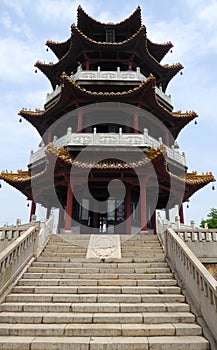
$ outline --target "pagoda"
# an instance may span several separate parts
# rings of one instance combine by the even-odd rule
[[[23,109],[19,112],[20,117],[24,118],[36,128],[41,137],[41,141],[37,150],[31,153],[27,171],[20,170],[16,173],[5,171],[0,174],[0,178],[23,193],[32,202],[31,215],[35,213],[36,203],[40,204],[47,208],[48,216],[51,208],[59,208],[59,218],[58,231],[89,232],[131,233],[137,231],[145,231],[149,228],[155,229],[156,209],[165,209],[167,218],[170,209],[178,205],[181,222],[184,222],[183,213],[183,202],[187,201],[196,191],[215,180],[212,173],[200,174],[187,172],[185,153],[180,153],[176,139],[183,128],[199,116],[193,111],[187,112],[173,111],[171,97],[166,91],[171,79],[184,68],[180,63],[172,65],[160,63],[173,46],[171,42],[160,44],[154,43],[147,37],[146,28],[142,23],[140,7],[127,19],[117,24],[111,23],[101,23],[91,17],[79,6],[77,12],[77,25],[71,25],[71,37],[64,42],[47,41],[46,45],[57,56],[57,62],[48,64],[38,61],[35,65],[50,81],[53,91],[47,94],[43,111],[38,108],[34,111]]]

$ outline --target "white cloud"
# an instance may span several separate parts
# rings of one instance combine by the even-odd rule
[[[205,6],[200,12],[198,17],[202,20],[203,20],[205,25],[211,28],[217,28],[217,3],[216,1],[212,1],[212,3],[208,5],[205,5]]]
[[[87,1],[81,0],[82,1],[76,0],[75,1],[69,0],[38,0],[34,5],[36,9],[36,11],[42,21],[50,21],[48,22],[55,21],[55,22],[58,20],[62,22],[66,21],[65,20],[73,22],[77,23],[77,8],[79,5],[83,6],[86,11],[90,10],[91,8]]]
[[[21,0],[23,1],[17,0],[3,0],[3,3],[9,8],[14,11],[17,16],[23,18],[25,14],[24,8],[30,3],[29,0]]]
[[[23,37],[25,37],[28,39],[30,39],[32,35],[30,28],[26,23],[22,23],[21,25],[17,24],[16,25],[7,12],[4,12],[1,18],[0,19],[0,24],[7,30],[11,32],[17,33],[21,33]]]
[[[36,62],[37,52],[41,52],[34,43],[34,47],[32,47],[33,44],[28,43],[12,37],[5,38],[0,39],[0,55],[1,77],[1,81],[8,81],[16,83],[24,82],[28,80],[32,79],[32,74],[34,70],[34,63]]]

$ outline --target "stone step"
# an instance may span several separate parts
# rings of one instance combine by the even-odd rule
[[[49,294],[53,293],[62,294],[117,294],[174,294],[181,294],[181,289],[177,286],[136,286],[138,287],[132,286],[121,286],[123,287],[117,286],[78,286],[80,287],[74,286],[16,286],[12,289],[12,293],[22,293]]]
[[[31,348],[31,350],[59,350],[57,349],[66,350],[98,350],[102,349],[115,350],[126,350],[126,348],[141,350],[170,350],[175,349],[184,350],[188,349],[189,350],[209,350],[209,344],[202,336],[171,336],[161,337],[79,337],[30,337],[8,336],[2,336],[0,339],[0,346],[4,349],[19,349],[26,350]]]
[[[183,323],[181,324],[177,323],[153,324],[104,324],[37,324],[9,324],[5,323],[0,325],[0,335],[13,336],[53,336],[58,337],[62,336],[66,337],[68,336],[72,337],[76,336],[93,337],[102,337],[109,336],[113,337],[122,336],[126,337],[127,336],[142,337],[147,336],[151,337],[156,336],[186,336],[190,335],[199,336],[203,334],[200,326],[191,323],[187,324]]]
[[[97,259],[97,258],[86,259],[87,246],[91,235],[65,235],[71,243],[63,240],[59,235],[53,235],[42,254],[27,270],[0,307],[0,349],[27,350],[126,350],[210,350],[207,340],[202,337],[202,329],[197,325],[183,294],[168,266],[157,236],[141,234],[134,236],[121,235],[122,247],[122,258]],[[74,241],[81,242],[84,246],[76,245]]]
[[[153,279],[171,279],[175,276],[171,273],[148,273],[140,274],[136,273],[128,274],[105,274],[101,273],[93,274],[89,275],[91,274],[82,273],[84,274],[66,273],[55,273],[51,272],[43,273],[34,273],[28,272],[23,275],[24,280],[25,279],[85,279],[102,280],[102,279],[109,280],[109,279],[116,280],[120,280],[124,279],[135,280],[135,279],[139,280],[148,279],[148,280]]]
[[[121,260],[126,262],[132,263],[137,262],[142,262],[146,263],[151,262],[149,263],[156,262],[165,262],[165,256],[163,255],[152,257],[141,257],[137,258],[135,253],[134,252],[134,256],[126,258],[127,257],[122,257]],[[83,258],[70,257],[64,256],[65,257],[54,256],[50,257],[46,256],[40,256],[37,261],[44,262],[77,262],[75,263],[80,262],[88,261],[89,259],[87,260]],[[117,259],[113,259],[114,262],[118,260]],[[107,261],[110,259],[105,259],[103,260]],[[100,260],[101,259],[97,259],[98,263]],[[119,260],[120,262],[120,259],[118,259]]]
[[[33,262],[31,266],[40,267],[64,267],[79,268],[83,267],[85,268],[90,267],[90,268],[99,266],[101,267],[102,266],[102,262],[96,261],[98,262],[89,262],[89,259],[82,262],[77,262],[73,263],[67,262],[68,263],[60,262],[43,262],[37,261]],[[134,262],[132,267],[152,268],[165,268],[169,271],[168,266],[166,262],[158,262],[148,263],[138,262]],[[129,267],[129,262],[122,262],[122,260],[119,260],[119,262],[107,262],[107,259],[106,262],[103,262],[103,266],[106,267],[115,267],[113,268],[122,267]]]
[[[41,279],[24,279],[24,278],[17,282],[17,286],[74,286],[120,286],[118,287],[125,286],[176,286],[178,282],[174,279],[163,279],[159,280],[155,279],[132,280],[128,279],[108,279],[110,280],[98,279],[99,280],[91,279],[87,280],[83,279],[62,279],[64,278],[58,279],[45,279],[47,278]]]
[[[105,274],[135,274],[133,273],[140,274],[144,274],[165,273],[170,273],[170,269],[168,268],[157,268],[139,267],[129,266],[128,268],[126,267],[121,267],[113,268],[115,267],[108,268],[104,267],[104,265],[100,265],[100,266],[93,268],[95,267],[87,268],[70,268],[66,267],[64,268],[42,267],[33,266],[28,268],[28,272],[35,273],[61,273],[84,274],[96,274],[100,273]]]
[[[188,312],[152,312],[130,313],[105,313],[107,312],[99,313],[91,313],[55,312],[8,312],[4,311],[0,313],[0,324],[5,323],[18,324],[16,323],[35,324],[49,324],[53,323],[60,324],[64,323],[71,324],[69,323],[102,324],[147,324],[172,323],[195,323],[195,317],[192,313]]]
[[[180,294],[143,294],[139,295],[135,294],[118,294],[120,295],[114,294],[89,294],[91,295],[83,294],[85,295],[79,294],[20,294],[17,293],[13,294],[9,294],[6,298],[6,302],[66,302],[77,303],[86,302],[90,303],[91,302],[95,303],[96,302],[109,302],[114,303],[118,302],[127,303],[125,302],[132,303],[139,303],[143,302],[147,303],[154,302],[166,303],[171,302],[185,302],[185,297]]]
[[[40,303],[35,302],[35,303],[10,302],[1,304],[1,310],[8,312],[59,312],[66,313],[70,312],[81,313],[104,313],[102,312],[111,313],[128,313],[135,314],[133,313],[152,312],[189,312],[190,308],[188,304],[182,303],[131,303],[110,303],[112,302],[107,303],[103,302],[103,303],[98,302],[98,303],[59,303],[55,302],[47,303],[46,302]]]

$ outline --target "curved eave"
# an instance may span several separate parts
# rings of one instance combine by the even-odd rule
[[[28,171],[23,171],[21,170],[16,173],[2,172],[1,171],[0,178],[0,179],[5,181],[7,183],[21,192],[29,199],[32,199],[31,179],[31,177]]]
[[[103,23],[96,20],[91,17],[83,10],[81,6],[79,6],[77,12],[77,25],[80,30],[84,32],[88,33],[88,30],[97,30],[102,31],[108,29],[117,30],[129,30],[129,28],[133,28],[135,33],[140,27],[141,25],[141,9],[139,5],[134,12],[126,19],[120,22],[115,24],[110,22],[108,23]]]
[[[147,75],[147,67],[149,67],[149,73],[153,73],[157,78],[157,82],[162,85],[163,91],[165,91],[169,81],[184,67],[179,63],[170,66],[166,65],[162,66],[149,52],[147,49],[147,45],[146,30],[145,26],[141,26],[137,32],[128,39],[121,42],[98,42],[92,39],[91,39],[82,32],[74,25],[72,25],[72,34],[69,51],[56,63],[49,63],[47,64],[39,61],[35,63],[35,66],[41,70],[45,74],[52,84],[53,88],[59,84],[59,78],[62,72],[65,71],[69,74],[77,68],[77,59],[82,51],[94,51],[99,52],[103,49],[104,51],[119,50],[136,51],[138,47],[140,48],[139,53],[141,63],[141,72]]]
[[[185,181],[186,186],[185,189],[184,201],[186,201],[196,192],[200,189],[204,187],[210,183],[216,181],[212,173],[211,172],[206,174],[197,174],[194,172],[190,173],[186,173],[185,178],[182,180]]]
[[[65,111],[71,105],[76,102],[85,103],[103,102],[118,101],[125,103],[134,103],[139,101],[143,107],[156,115],[164,124],[168,126],[175,140],[182,129],[185,126],[198,115],[194,112],[189,112],[185,113],[177,112],[171,112],[158,102],[154,88],[155,84],[155,78],[151,76],[144,81],[138,86],[132,89],[123,92],[97,92],[89,91],[79,85],[69,77],[66,73],[61,73],[61,79],[63,86],[61,92],[55,103],[49,108],[45,110],[28,111],[23,108],[18,114],[31,123],[38,131],[41,136],[44,134],[47,129],[47,120],[58,112],[61,114],[61,108],[64,104]]]
[[[163,68],[164,73],[163,74],[162,78],[160,78],[158,82],[162,85],[163,92],[164,90],[165,92],[169,83],[172,79],[175,76],[184,68],[182,64],[181,63],[177,63],[170,66],[168,65],[164,65]]]
[[[170,41],[166,43],[161,44],[155,43],[154,44],[151,40],[147,39],[147,46],[148,50],[153,57],[159,62],[161,61],[168,52],[173,46],[173,45]]]
[[[59,60],[67,53],[70,47],[71,39],[70,37],[67,41],[63,42],[54,42],[56,41],[49,40],[46,42],[46,46],[49,47]]]
[[[76,69],[78,65],[77,58],[82,51],[89,50],[93,51],[94,50],[99,51],[102,49],[109,50],[126,48],[130,50],[134,49],[141,39],[145,37],[146,33],[145,26],[141,26],[139,30],[133,35],[128,39],[121,42],[109,43],[111,42],[98,42],[94,40],[89,38],[83,33],[74,25],[72,25],[72,36],[70,40],[70,46],[68,52],[56,63],[46,63],[39,61],[35,62],[35,67],[41,70],[50,81],[54,89],[59,83],[59,77],[62,72],[65,71],[69,74]]]

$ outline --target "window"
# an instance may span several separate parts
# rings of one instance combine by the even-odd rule
[[[106,30],[106,42],[115,42],[115,31],[113,30]]]

